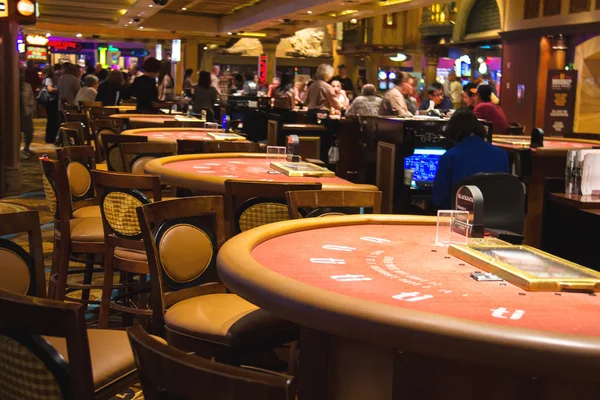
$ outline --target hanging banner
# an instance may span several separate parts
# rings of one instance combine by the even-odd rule
[[[262,85],[267,86],[267,55],[262,53],[259,57],[259,64],[258,68],[259,74],[259,80]]]
[[[549,70],[546,97],[544,131],[546,136],[561,136],[573,132],[575,103],[578,75],[578,71],[572,70]]]

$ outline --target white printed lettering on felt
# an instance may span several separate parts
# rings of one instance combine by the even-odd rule
[[[515,312],[509,317],[505,315],[510,314],[510,311],[503,307],[498,307],[500,308],[494,309],[489,310],[492,311],[492,316],[496,318],[505,319],[518,320],[522,318],[525,313],[525,311],[521,310],[515,310]]]
[[[371,237],[361,237],[360,240],[376,243],[389,243],[392,241],[383,238]]]
[[[340,251],[349,252],[356,250],[356,248],[346,246],[330,245],[325,245],[321,248],[328,250]]]
[[[420,292],[404,292],[397,295],[391,297],[397,300],[411,302],[415,302],[429,299],[435,297],[432,295],[420,295]]]
[[[366,281],[370,281],[373,279],[363,275],[359,275],[348,274],[344,275],[339,275],[331,276],[332,279],[342,282]]]
[[[313,263],[318,264],[346,264],[345,260],[341,259],[327,258],[312,258],[309,260]]]

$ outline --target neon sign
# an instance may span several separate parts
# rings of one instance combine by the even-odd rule
[[[26,38],[26,42],[29,44],[39,46],[45,46],[47,45],[49,41],[46,37],[38,35],[28,35]]]
[[[263,54],[259,56],[259,80],[261,84],[266,85],[267,85],[267,54]]]
[[[61,51],[65,52],[69,51],[72,52],[76,52],[81,50],[81,44],[77,42],[69,41],[54,40],[50,40],[47,45],[54,49],[52,50],[55,51]]]

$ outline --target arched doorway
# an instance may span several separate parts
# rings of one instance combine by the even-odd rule
[[[582,43],[575,48],[575,55],[574,66],[579,72],[576,103],[574,121],[574,131],[577,133],[589,133],[600,134],[600,92],[600,36],[597,36]]]

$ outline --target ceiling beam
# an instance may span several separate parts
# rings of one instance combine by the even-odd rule
[[[79,9],[83,8],[90,9],[115,10],[125,9],[129,9],[134,2],[128,1],[122,1],[118,3],[97,2],[89,1],[85,3],[85,5],[71,1],[67,0],[53,0],[46,3],[40,3],[40,10],[43,10],[49,7],[66,7],[74,9]]]
[[[211,17],[201,17],[179,13],[158,13],[144,21],[144,28],[156,29],[179,32],[179,35],[188,32],[211,34],[218,32],[218,19]]]
[[[38,22],[34,28],[39,30],[53,33],[56,32],[63,32],[74,36],[76,33],[80,33],[85,36],[98,35],[102,37],[113,37],[142,40],[143,39],[162,39],[169,40],[181,38],[181,35],[173,34],[169,32],[157,32],[124,28],[115,28],[114,26],[82,25],[61,24],[57,23]]]

